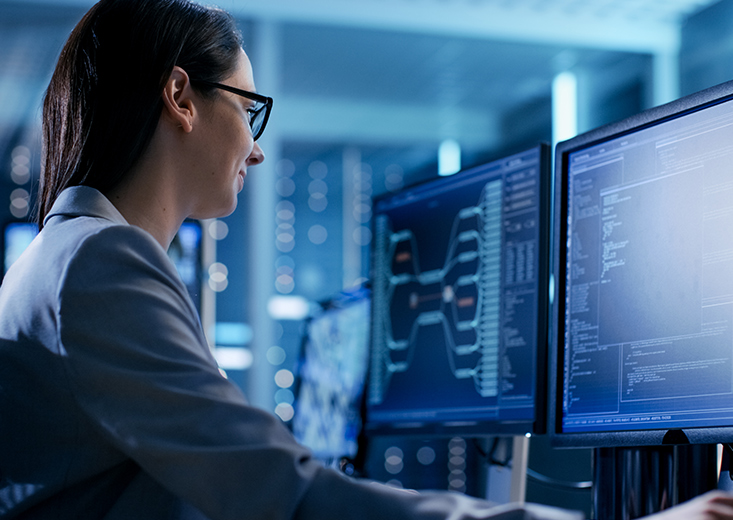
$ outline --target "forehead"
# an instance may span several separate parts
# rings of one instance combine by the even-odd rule
[[[251,63],[245,51],[242,49],[238,58],[236,69],[226,81],[229,85],[250,91],[256,91],[254,81]]]

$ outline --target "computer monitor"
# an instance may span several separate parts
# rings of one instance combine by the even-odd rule
[[[539,146],[445,177],[439,177],[401,191],[377,197],[373,202],[372,283],[373,298],[371,352],[365,431],[368,435],[391,434],[455,435],[466,436],[532,434],[544,431],[546,396],[545,388],[550,170],[549,146]]]
[[[296,374],[294,412],[291,427],[297,440],[311,450],[315,458],[328,466],[339,467],[343,459],[355,459],[359,448],[359,437],[362,427],[362,410],[365,375],[367,371],[370,305],[369,290],[364,288],[347,292],[325,303],[321,312],[311,318],[307,324]]]
[[[200,220],[187,220],[182,223],[167,252],[173,262],[197,309],[201,314],[202,300],[203,268],[203,230]]]
[[[716,443],[733,441],[733,81],[559,143],[556,150],[554,269],[556,291],[552,318],[550,435],[555,446],[617,447],[659,445],[666,443]]]

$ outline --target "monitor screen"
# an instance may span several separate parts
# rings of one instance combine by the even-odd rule
[[[202,224],[196,220],[185,220],[174,238],[167,252],[173,262],[197,309],[201,314],[203,273],[202,232]]]
[[[361,417],[365,376],[367,369],[370,303],[368,289],[361,289],[340,296],[328,302],[322,312],[311,319],[307,325],[301,355],[296,372],[296,395],[291,426],[295,437],[302,444],[310,448],[314,456],[325,464],[337,466],[342,458],[355,458],[358,450],[358,439],[362,425]]]
[[[367,433],[474,435],[541,433],[544,427],[546,330],[549,231],[549,147],[542,146],[374,199],[373,203],[372,280],[373,300],[371,352],[365,425]]]
[[[552,431],[555,445],[592,446],[654,445],[686,438],[691,442],[720,442],[733,438],[733,429],[719,430],[733,425],[733,100],[733,84],[725,84],[560,143],[556,155],[556,205],[555,271],[557,294],[553,308]]]

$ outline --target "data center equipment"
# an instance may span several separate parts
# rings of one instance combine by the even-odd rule
[[[356,458],[359,451],[359,440],[362,429],[362,412],[365,378],[368,360],[370,301],[368,288],[364,287],[351,291],[345,292],[322,304],[322,310],[310,318],[307,323],[296,371],[294,414],[291,425],[295,438],[302,444],[310,448],[315,458],[327,466],[335,467],[349,473],[357,470]]]
[[[444,436],[521,435],[543,432],[545,419],[546,331],[549,234],[550,157],[547,144],[445,177],[441,177],[373,199],[371,354],[367,388],[365,431],[367,435],[439,435]]]
[[[485,459],[480,451],[480,446],[472,440],[459,437],[434,437],[424,438],[399,435],[371,437],[368,441],[368,454],[365,458],[363,472],[366,477],[399,488],[422,490],[444,490],[461,492],[472,496],[484,498],[486,493]]]
[[[733,174],[733,81],[695,94],[557,144],[556,157],[554,276],[557,281],[552,320],[550,432],[554,446],[622,447],[673,444],[710,444],[733,441]]]

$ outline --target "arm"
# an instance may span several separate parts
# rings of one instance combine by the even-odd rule
[[[575,514],[538,506],[499,506],[453,493],[412,494],[380,484],[354,481],[317,464],[275,416],[249,406],[237,388],[221,376],[207,346],[193,309],[164,253],[150,237],[133,227],[113,227],[87,240],[70,264],[61,289],[58,316],[60,340],[67,353],[66,362],[71,385],[80,406],[110,444],[134,461],[170,492],[192,503],[212,519],[264,518],[309,520],[322,519],[364,519],[465,520],[490,518],[494,520],[579,519]]]
[[[712,491],[664,511],[647,517],[650,520],[733,520],[733,495],[728,494],[720,491]]]
[[[318,466],[305,449],[297,445],[276,417],[248,405],[238,388],[221,376],[203,336],[196,315],[172,266],[159,246],[148,235],[130,226],[111,227],[86,240],[68,267],[59,293],[58,326],[71,386],[80,407],[109,442],[170,491],[187,500],[213,518],[236,518],[235,512],[245,511],[254,516],[290,518]]]

